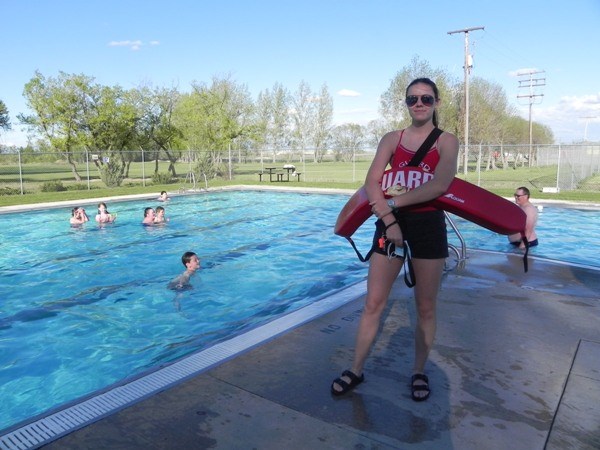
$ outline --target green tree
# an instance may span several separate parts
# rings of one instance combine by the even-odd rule
[[[289,91],[280,84],[276,83],[271,94],[271,116],[268,129],[269,140],[271,144],[273,160],[275,163],[277,152],[288,149],[291,138],[290,124],[291,120],[290,113],[290,96]]]
[[[314,162],[321,162],[327,150],[327,144],[330,138],[333,119],[333,101],[329,93],[327,85],[323,84],[316,100],[315,112],[311,128],[313,132],[314,158]]]
[[[203,121],[200,118],[201,112],[197,100],[197,96],[193,93],[184,93],[179,96],[177,104],[173,112],[173,125],[182,132],[182,149],[188,149],[187,155],[182,155],[189,164],[189,172],[192,172],[193,165],[199,162],[199,153],[191,150],[202,150],[204,147],[205,138],[202,131],[198,125]]]
[[[160,88],[142,87],[137,89],[136,95],[138,99],[137,104],[139,118],[138,127],[140,146],[148,150],[156,150],[154,154],[155,168],[154,173],[158,175],[160,154],[164,154],[169,161],[168,170],[173,178],[177,177],[175,164],[181,155],[180,146],[184,136],[175,119],[175,112],[180,96],[176,88]]]
[[[272,97],[270,92],[268,89],[265,91],[261,91],[258,95],[254,111],[254,130],[253,137],[256,144],[260,150],[260,162],[262,168],[264,152],[268,149],[269,141],[270,125],[273,112]]]
[[[0,101],[0,130],[2,130],[7,131],[11,129],[10,118],[9,114],[8,109],[5,104],[1,99]]]
[[[291,129],[290,124],[292,119],[290,114],[291,102],[291,96],[287,90],[280,83],[276,83],[271,90],[268,89],[259,93],[256,104],[254,117],[255,131],[257,142],[261,149],[261,162],[262,164],[263,151],[270,151],[272,156],[272,161],[275,162],[277,153],[282,150],[288,148],[291,137]]]
[[[297,90],[292,98],[292,110],[291,115],[294,126],[293,125],[292,143],[294,147],[300,149],[300,160],[304,162],[304,157],[305,151],[311,140],[312,131],[311,128],[315,121],[315,116],[316,112],[313,93],[309,85],[304,80],[300,82]]]
[[[389,130],[404,128],[410,124],[410,117],[404,103],[406,88],[413,79],[426,77],[432,79],[437,85],[441,102],[438,111],[439,126],[444,129],[453,133],[458,133],[458,120],[456,83],[451,76],[441,69],[433,69],[427,61],[423,61],[415,55],[408,66],[404,67],[392,80],[388,89],[380,97],[380,113]]]
[[[387,127],[385,123],[382,119],[377,119],[369,122],[366,128],[365,143],[373,149],[376,149],[381,139],[389,129]]]
[[[133,153],[129,151],[137,140],[136,127],[138,120],[137,111],[129,93],[118,86],[110,87],[96,85],[91,88],[89,104],[85,111],[84,125],[83,130],[85,137],[83,141],[88,151],[108,156],[108,162],[96,161],[101,173],[101,178],[108,187],[120,186],[123,180],[128,174],[129,167],[134,159]]]
[[[24,86],[24,94],[28,107],[33,111],[32,115],[19,114],[19,120],[26,125],[35,133],[47,139],[50,143],[52,148],[63,156],[71,166],[76,181],[81,181],[73,156],[73,151],[84,147],[84,124],[83,120],[89,99],[93,78],[83,75],[70,75],[62,72],[55,78],[46,78],[37,70],[34,77]]]
[[[254,105],[245,85],[239,84],[228,77],[222,78],[215,77],[210,85],[196,82],[192,83],[192,93],[185,98],[176,115],[176,122],[180,128],[185,130],[184,139],[187,143],[193,142],[207,151],[197,165],[197,172],[212,177],[225,175],[226,169],[223,163],[223,153],[229,149],[237,142],[256,133],[254,125],[252,121]]]
[[[533,121],[532,126],[532,139],[535,144],[550,144],[554,143],[554,136],[552,130],[547,126]]]
[[[505,123],[503,119],[515,113],[514,108],[509,105],[507,97],[504,90],[499,84],[488,81],[478,77],[474,77],[470,86],[470,117],[469,126],[470,142],[477,143],[493,143],[497,142],[501,139],[503,124]]]
[[[347,123],[336,127],[332,131],[332,142],[335,160],[347,162],[352,161],[355,155],[365,143],[365,129],[361,125],[352,123]]]
[[[528,142],[528,121],[515,114],[503,118],[501,131],[498,142],[502,144],[513,145],[520,144]]]

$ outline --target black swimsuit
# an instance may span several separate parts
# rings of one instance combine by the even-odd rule
[[[421,212],[395,211],[394,215],[400,226],[404,240],[408,242],[411,252],[412,258],[431,259],[439,259],[449,257],[446,225],[444,212],[440,210]],[[380,242],[385,230],[385,223],[381,220],[376,220],[376,230],[373,239],[373,252],[385,255],[390,255],[401,258],[404,252],[395,252],[395,245],[386,240],[382,249]]]

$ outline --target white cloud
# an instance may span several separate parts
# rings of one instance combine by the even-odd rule
[[[148,43],[152,46],[155,46],[160,45],[160,42],[156,40],[152,40],[154,41],[150,41],[150,43]]]
[[[584,138],[590,141],[600,141],[600,97],[600,93],[577,96],[562,96],[557,104],[545,106],[543,105],[533,105],[532,112],[532,117],[534,121],[541,123],[551,128],[554,134],[556,141],[565,143],[574,142],[581,142]],[[527,108],[523,107],[521,110],[521,117],[528,118]]]
[[[592,94],[580,96],[563,96],[560,100],[560,104],[566,107],[571,107],[580,110],[584,110],[600,112],[600,93],[596,94]]]
[[[140,49],[143,44],[144,43],[140,40],[126,40],[122,41],[113,41],[109,42],[108,46],[113,47],[129,47],[132,51],[136,51]]]
[[[347,89],[342,89],[336,93],[339,95],[345,97],[357,97],[361,95],[359,92],[353,90]]]

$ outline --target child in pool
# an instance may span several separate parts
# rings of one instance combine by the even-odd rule
[[[200,267],[200,261],[198,257],[194,252],[189,251],[182,254],[181,260],[183,264],[186,269],[183,273],[174,279],[170,281],[168,285],[168,289],[175,290],[183,290],[191,288],[190,279]]]
[[[108,212],[106,204],[107,203],[101,202],[98,205],[98,213],[95,218],[96,222],[101,223],[111,223],[115,221],[116,219],[116,214],[112,214]]]
[[[89,219],[83,207],[76,207],[72,209],[72,216],[70,220],[71,225],[79,225],[89,221]]]
[[[169,221],[169,219],[165,217],[165,208],[161,206],[157,206],[155,210],[155,214],[154,221],[155,224],[160,224],[165,223]]]

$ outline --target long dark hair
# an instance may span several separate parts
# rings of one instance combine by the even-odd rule
[[[436,84],[431,79],[423,77],[424,78],[418,78],[413,80],[407,87],[405,92],[405,96],[408,96],[408,92],[409,88],[416,84],[422,83],[427,85],[431,87],[434,93],[435,101],[439,100],[439,91]],[[438,127],[437,112],[438,111],[434,110],[432,121],[435,127]]]

